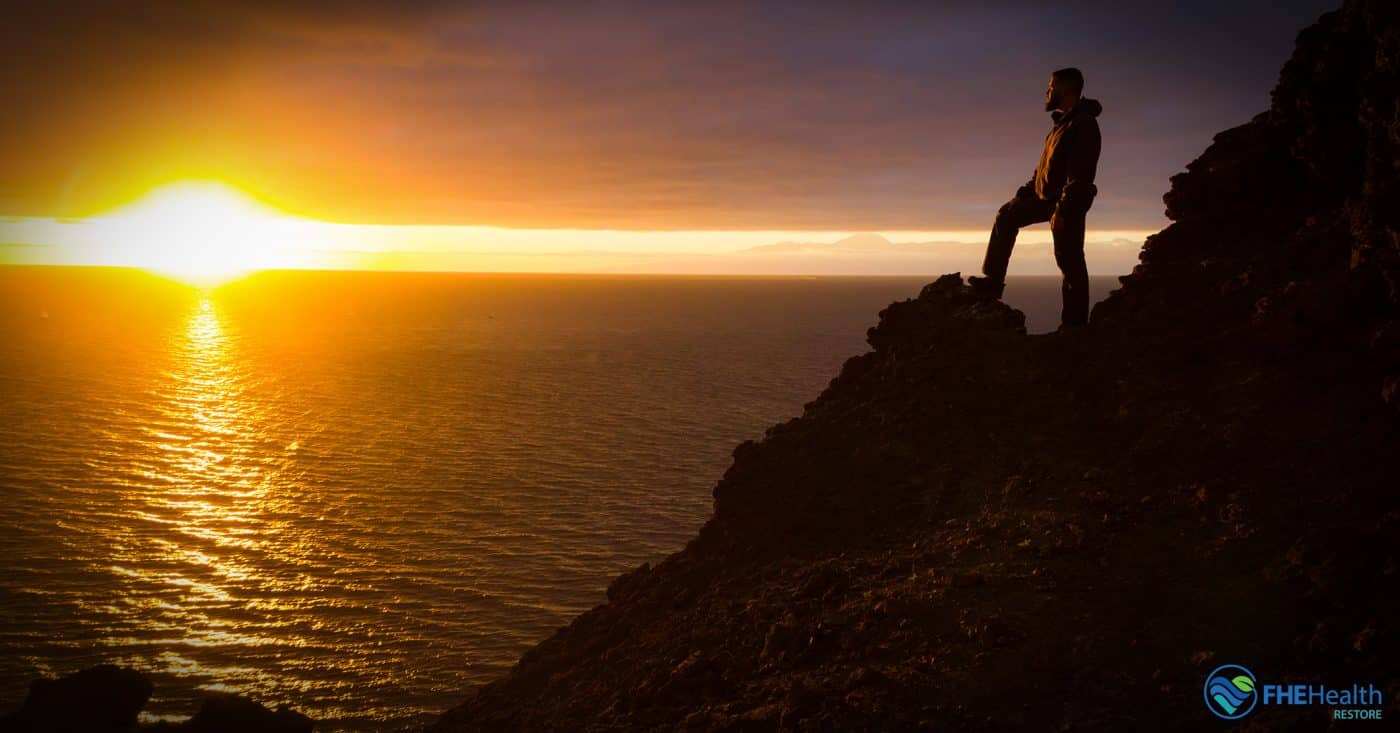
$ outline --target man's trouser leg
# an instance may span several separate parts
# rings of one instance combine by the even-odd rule
[[[1019,229],[1030,224],[1048,221],[1053,210],[1053,203],[1031,196],[1024,198],[1013,198],[1000,208],[994,222],[982,268],[983,274],[993,281],[999,283],[1004,282],[1010,258]]]
[[[1089,284],[1084,250],[1085,216],[1062,216],[1056,219],[1056,226],[1052,227],[1055,260],[1062,273],[1062,310],[1061,323],[1065,326],[1079,326],[1088,323],[1089,307]]]

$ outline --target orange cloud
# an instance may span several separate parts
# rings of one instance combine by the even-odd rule
[[[1032,168],[1048,122],[1038,102],[1047,70],[1064,65],[1064,46],[1048,31],[1097,40],[1074,53],[1104,104],[1105,154],[1092,226],[1155,228],[1166,178],[1208,142],[1210,132],[1245,119],[1266,101],[1261,93],[1315,1],[1273,4],[1271,15],[1213,6],[1087,11],[1030,5],[933,7],[906,3],[828,4],[487,3],[297,2],[69,2],[8,4],[0,21],[0,94],[7,102],[0,138],[0,215],[79,215],[110,208],[160,184],[186,179],[221,179],[300,214],[332,221],[649,229],[937,229],[982,227]],[[1194,53],[1184,58],[1170,39],[1192,33]]]

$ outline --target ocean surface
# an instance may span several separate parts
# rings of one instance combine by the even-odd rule
[[[604,598],[604,588],[616,574],[680,549],[710,514],[712,486],[729,464],[733,446],[802,411],[850,357],[865,350],[864,333],[890,301],[914,296],[927,278],[757,278],[346,273],[264,273],[212,290],[199,290],[132,270],[0,267],[0,713],[21,702],[30,679],[108,662],[138,667],[157,683],[146,719],[187,716],[209,689],[243,693],[267,704],[289,704],[323,722],[317,730],[404,730],[424,723],[509,667],[520,653]],[[1009,283],[1006,300],[1027,312],[1031,331],[1052,330],[1058,319],[1058,279],[1021,277]],[[1113,278],[1094,278],[1096,300],[1114,286]]]

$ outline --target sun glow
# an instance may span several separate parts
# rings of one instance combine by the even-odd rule
[[[299,240],[297,234],[313,222],[293,218],[259,202],[233,188],[219,183],[185,183],[159,188],[128,206],[86,220],[100,236],[104,247],[121,255],[127,264],[200,285],[214,285],[260,269],[289,266],[284,253]]]

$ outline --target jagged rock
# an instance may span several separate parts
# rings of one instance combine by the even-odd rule
[[[35,679],[22,708],[0,720],[0,733],[101,733],[109,731],[160,733],[248,733],[310,733],[315,724],[312,719],[287,708],[272,710],[256,702],[234,695],[216,695],[206,699],[196,714],[183,723],[164,722],[138,726],[138,715],[151,696],[155,686],[137,670],[101,664],[58,679]]]
[[[0,731],[7,733],[95,733],[103,731],[131,731],[135,729],[139,712],[151,696],[153,684],[137,671],[110,665],[101,665],[56,679],[37,679],[32,682],[28,695],[20,709],[0,721]]]
[[[314,720],[287,708],[272,709],[246,698],[233,695],[216,695],[206,699],[196,714],[178,729],[190,733],[240,733],[251,731],[262,733],[310,733],[314,726]]]
[[[975,295],[964,283],[959,272],[941,276],[924,287],[917,298],[894,303],[881,312],[879,324],[868,331],[867,340],[876,352],[930,349],[961,338],[995,332],[1025,333],[1024,314],[1000,302]]]

